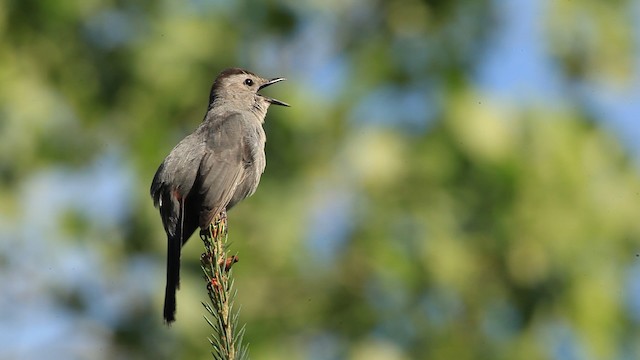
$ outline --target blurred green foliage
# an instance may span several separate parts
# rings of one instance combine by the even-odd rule
[[[631,1],[545,1],[542,40],[567,97],[562,105],[539,102],[510,103],[483,91],[473,80],[492,37],[501,31],[500,2],[463,0],[321,1],[184,1],[59,1],[7,0],[0,3],[0,231],[0,267],[12,289],[3,301],[40,306],[32,299],[46,297],[53,322],[65,319],[89,337],[67,348],[48,347],[59,358],[208,358],[207,331],[200,302],[207,297],[198,265],[202,247],[196,236],[187,244],[183,258],[183,284],[178,296],[178,322],[169,330],[161,324],[165,239],[160,220],[147,193],[155,169],[174,144],[194,128],[203,116],[212,79],[226,66],[243,66],[264,76],[285,76],[290,80],[268,91],[293,105],[290,109],[271,109],[266,121],[268,166],[257,194],[229,213],[230,238],[242,261],[234,269],[251,356],[255,359],[625,359],[640,357],[640,266],[636,255],[640,236],[640,178],[632,157],[577,95],[576,86],[589,82],[628,86],[637,65]],[[1,355],[26,354],[10,346],[16,337],[26,343],[42,344],[42,324],[12,335],[0,335]],[[114,202],[93,201],[92,192],[109,191],[111,181],[125,186]],[[4,305],[0,311],[9,324],[25,322]],[[76,277],[75,265],[84,262],[92,265],[86,279]],[[37,296],[21,287],[30,274],[38,274],[31,285],[40,288]],[[55,325],[51,341],[59,344],[67,333]],[[88,205],[48,207],[47,202],[77,203],[86,197]],[[43,186],[39,179],[52,175],[61,188]],[[105,187],[94,185],[92,174],[105,181]],[[49,218],[53,225],[41,228],[40,218]]]

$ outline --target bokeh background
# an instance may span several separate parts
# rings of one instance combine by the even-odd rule
[[[212,79],[225,67],[242,66],[267,77],[284,76],[290,80],[268,89],[268,94],[292,104],[291,108],[272,107],[266,121],[268,166],[257,193],[229,213],[232,248],[242,258],[234,272],[252,359],[640,359],[640,2],[633,0],[599,1],[507,0],[277,0],[260,2],[212,0],[70,1],[2,0],[0,4],[0,359],[208,359],[208,330],[201,301],[207,300],[198,261],[202,246],[196,235],[185,247],[177,324],[165,328],[161,315],[165,270],[165,234],[147,191],[156,168],[173,146],[202,120]]]

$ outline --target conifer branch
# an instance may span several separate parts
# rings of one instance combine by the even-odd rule
[[[231,267],[239,259],[236,255],[229,257],[227,250],[227,223],[226,212],[222,212],[210,225],[207,231],[203,230],[200,235],[205,247],[205,251],[201,257],[201,265],[207,285],[210,303],[202,303],[205,308],[212,318],[204,317],[213,330],[209,341],[213,349],[212,354],[215,360],[239,360],[248,359],[248,348],[242,344],[245,327],[238,328],[239,310],[234,310],[234,302],[237,292],[234,288]]]

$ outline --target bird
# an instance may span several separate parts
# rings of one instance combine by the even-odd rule
[[[269,105],[291,106],[287,103],[260,94],[259,90],[287,79],[281,77],[265,79],[247,70],[239,68],[229,68],[222,71],[216,78],[211,88],[207,110],[203,120],[198,127],[175,146],[158,167],[151,184],[150,192],[154,205],[158,209],[167,237],[166,285],[163,315],[165,323],[169,325],[175,321],[176,307],[176,294],[180,281],[180,260],[182,247],[197,228],[206,230],[216,215],[229,210],[242,200],[250,196],[256,191],[266,165],[265,148],[266,137],[263,126]]]

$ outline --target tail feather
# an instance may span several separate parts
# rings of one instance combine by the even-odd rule
[[[164,311],[164,318],[166,323],[170,324],[175,321],[176,305],[176,292],[180,284],[180,262],[182,242],[179,236],[169,236],[168,240],[167,255],[167,269],[165,294]]]

